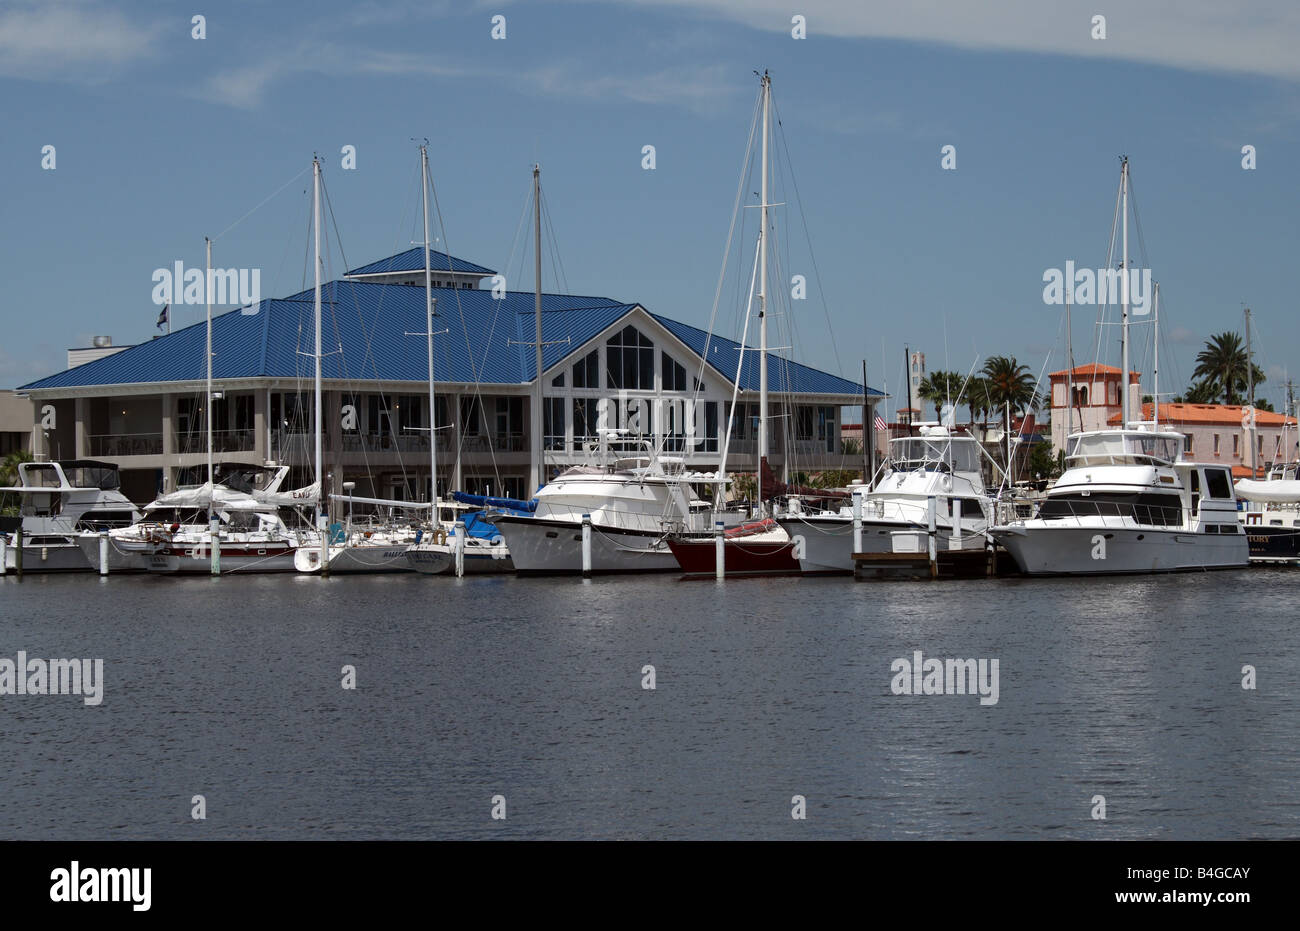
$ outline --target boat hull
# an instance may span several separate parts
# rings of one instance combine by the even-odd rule
[[[293,545],[269,543],[259,545],[222,545],[219,556],[219,574],[242,573],[271,573],[296,572],[295,557],[298,548]],[[149,557],[147,570],[152,573],[182,575],[199,575],[211,573],[210,555],[205,547],[182,547],[159,545]]]
[[[806,574],[854,574],[854,534],[851,520],[840,518],[794,517],[778,519],[780,524],[794,542],[801,571]],[[897,521],[863,520],[861,553],[889,553],[894,551],[894,535],[900,531],[925,532],[914,523]],[[964,530],[964,548],[970,548],[974,540],[982,535],[981,530],[968,525]],[[940,525],[939,531],[944,549],[954,548],[955,543],[949,543],[950,527]]]
[[[494,574],[515,572],[513,563],[505,545],[498,544],[480,547],[469,546],[464,554],[463,569],[465,574]],[[409,547],[406,556],[410,569],[424,574],[455,574],[455,554],[450,544],[436,544],[428,546]]]
[[[542,574],[557,575],[582,573],[582,523],[529,517],[499,516],[493,520],[504,538],[516,571],[521,574]],[[681,571],[678,562],[666,543],[664,534],[594,525],[591,529],[591,573],[620,574]]]
[[[330,548],[328,554],[329,574],[371,574],[410,571],[406,555],[409,544],[401,544],[336,546]],[[299,547],[294,556],[294,564],[297,571],[310,574],[321,572],[320,547]]]
[[[1264,564],[1273,563],[1300,563],[1300,528],[1281,527],[1253,526],[1247,525],[1246,530],[1251,562]]]
[[[30,545],[25,542],[22,553],[24,573],[67,572],[88,571],[98,566],[98,557],[96,552],[96,561],[93,566],[77,542],[68,541],[61,543]],[[5,570],[10,573],[17,572],[17,552],[11,541],[5,548]]]
[[[1011,555],[1021,573],[1028,575],[1086,575],[1154,573],[1242,568],[1249,564],[1249,549],[1245,534],[1206,534],[1177,529],[1162,529],[1107,526],[1078,526],[1058,527],[1039,524],[1035,526],[993,529],[992,535]]]
[[[726,577],[762,575],[791,575],[801,573],[800,563],[794,556],[795,546],[792,541],[746,541],[742,539],[726,539],[724,543],[724,572]],[[668,545],[683,574],[716,576],[716,539],[669,539]]]

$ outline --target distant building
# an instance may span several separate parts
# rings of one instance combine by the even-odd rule
[[[128,345],[118,346],[113,346],[111,336],[94,336],[90,347],[67,349],[67,365],[69,369],[121,352],[132,347]]]
[[[1262,477],[1263,470],[1274,463],[1295,461],[1300,451],[1300,436],[1296,418],[1265,411],[1256,411],[1254,435],[1256,449],[1253,463],[1250,448],[1250,433],[1247,429],[1246,407],[1236,405],[1161,403],[1158,422],[1185,435],[1184,458],[1199,462],[1231,464],[1234,478],[1250,477],[1253,464],[1256,475]],[[1152,420],[1152,404],[1142,405],[1142,420]],[[1121,415],[1117,413],[1109,420],[1109,425],[1118,426]]]
[[[34,411],[31,402],[24,398],[18,397],[12,390],[0,390],[0,459],[19,450],[30,450],[34,425]]]
[[[1065,450],[1067,433],[1105,429],[1111,422],[1111,418],[1121,416],[1122,405],[1120,368],[1114,366],[1090,364],[1076,367],[1072,370],[1061,370],[1050,374],[1051,427],[1051,441],[1055,451]],[[1141,402],[1140,373],[1131,371],[1129,375],[1130,409],[1135,418]],[[1067,391],[1073,391],[1073,397],[1067,400]]]

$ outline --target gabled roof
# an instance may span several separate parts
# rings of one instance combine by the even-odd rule
[[[768,368],[768,387],[770,392],[839,395],[862,398],[863,388],[861,384],[775,356],[769,351]],[[740,343],[714,334],[710,339],[707,331],[655,314],[649,315],[698,355],[703,355],[708,340],[708,364],[731,384],[736,380]],[[740,389],[747,392],[757,392],[759,388],[759,362],[757,348],[746,347],[740,378]],[[871,396],[884,397],[883,392],[872,389]]]
[[[354,277],[399,272],[424,271],[424,258],[420,247],[415,247],[404,252],[362,266],[345,273],[345,277]],[[430,266],[433,273],[448,272],[483,276],[494,275],[495,271],[476,264],[446,254],[429,248]]]
[[[427,382],[426,300],[424,287],[338,279],[322,286],[323,379],[333,381]],[[436,305],[434,352],[435,381],[466,384],[524,384],[534,380],[534,294],[510,291],[497,300],[490,290],[433,288]],[[310,290],[216,316],[213,320],[213,378],[219,380],[259,378],[310,379],[314,372],[314,293]],[[202,322],[23,386],[22,391],[204,381],[206,327]],[[602,297],[543,294],[543,370],[549,370],[624,317],[641,307]],[[769,391],[861,398],[862,385],[828,373],[769,355]],[[709,365],[729,384],[735,378],[739,343],[715,335],[708,343]],[[659,315],[647,315],[698,355],[703,355],[707,332]],[[758,391],[758,352],[746,351],[740,389]]]
[[[426,339],[404,334],[426,332],[425,288],[336,280],[322,287],[323,378],[333,380],[427,381],[428,360]],[[519,344],[533,341],[533,293],[509,292],[498,301],[488,289],[434,289],[438,307],[433,329],[449,331],[435,336],[435,379],[440,382],[517,384],[533,379],[534,355],[531,347]],[[274,378],[308,378],[314,369],[314,293],[307,290],[288,298],[262,301],[256,308],[230,311],[213,319],[213,379]],[[109,356],[25,385],[21,390],[176,382],[203,381],[206,326],[200,323]],[[543,295],[544,364],[547,368],[637,306],[607,298]]]

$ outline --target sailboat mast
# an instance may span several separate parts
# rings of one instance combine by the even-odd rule
[[[1071,303],[1068,296],[1065,303],[1066,345],[1066,426],[1064,437],[1067,445],[1071,433],[1073,404],[1073,367],[1071,311]]]
[[[428,207],[428,191],[429,177],[426,145],[421,145],[423,219],[424,237],[424,262],[427,324],[426,331],[428,358],[428,393],[431,484],[430,488],[431,516],[435,526],[439,516],[437,505],[437,476],[436,433],[433,332],[434,301],[431,290],[431,271],[430,238]]]
[[[214,484],[213,435],[212,330],[211,288],[212,274],[211,252],[212,242],[205,236],[206,252],[206,274],[205,279],[206,305],[206,394],[205,407],[207,458],[207,481],[210,487]],[[210,493],[208,509],[209,523],[212,517],[212,498]]]
[[[1129,287],[1128,252],[1128,161],[1126,155],[1122,160],[1121,183],[1122,213],[1123,217],[1121,279],[1122,311],[1122,369],[1121,386],[1122,428],[1127,429],[1131,420],[1131,402],[1129,386]]]
[[[542,306],[542,280],[540,196],[540,164],[535,164],[533,172],[534,217],[535,327],[535,376],[534,395],[530,420],[532,439],[531,492],[541,487],[544,470],[542,462],[543,454],[542,432],[543,428],[543,416],[542,412],[543,396],[542,373],[543,367]]]
[[[1251,312],[1250,308],[1245,308],[1246,350],[1246,360],[1249,408],[1248,418],[1247,441],[1250,445],[1251,478],[1254,479],[1257,466],[1256,456],[1255,423],[1255,414],[1254,407],[1255,403],[1253,373],[1253,361],[1250,320]]]
[[[324,530],[323,509],[325,502],[325,493],[322,471],[322,435],[323,431],[322,414],[323,407],[322,392],[322,321],[320,227],[320,163],[318,158],[313,157],[313,212],[314,234],[314,318],[315,340],[314,377],[314,419],[315,427],[314,450],[314,474],[317,487],[317,516],[320,529]]]
[[[1159,425],[1159,307],[1159,282],[1155,282],[1154,286],[1153,303],[1153,325],[1154,329],[1153,346],[1153,415],[1152,420],[1155,427]]]
[[[763,510],[762,478],[769,450],[768,421],[768,377],[766,304],[768,221],[768,205],[770,78],[765,71],[761,80],[763,103],[762,127],[760,257],[759,300],[760,343],[759,356],[760,397],[758,449],[759,465],[757,472],[758,506]]]

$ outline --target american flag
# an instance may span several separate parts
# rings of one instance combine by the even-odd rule
[[[874,420],[874,426],[877,431],[885,431],[887,428],[887,424],[878,414]]]

